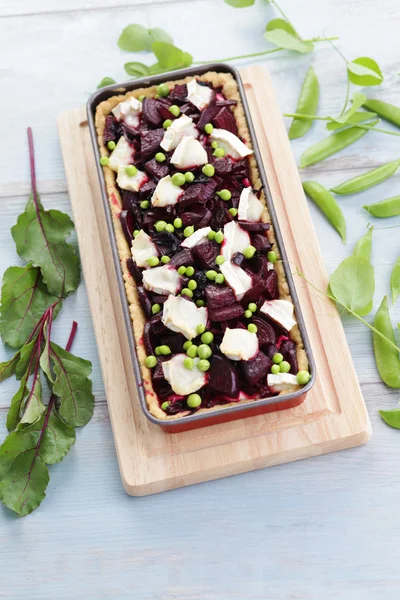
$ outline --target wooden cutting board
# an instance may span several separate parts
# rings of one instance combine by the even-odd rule
[[[80,107],[61,114],[58,121],[62,149],[86,285],[123,484],[130,495],[145,495],[360,445],[366,442],[372,433],[370,423],[339,315],[330,302],[316,292],[300,276],[294,276],[296,286],[316,364],[316,383],[303,404],[296,408],[178,434],[166,434],[157,426],[150,423],[141,411],[134,377],[104,213],[84,107]],[[319,289],[326,290],[327,276],[280,111],[269,76],[261,66],[245,67],[241,72],[266,172],[290,263]]]

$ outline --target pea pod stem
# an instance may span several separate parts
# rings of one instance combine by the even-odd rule
[[[400,353],[400,348],[390,340],[383,334],[370,324],[355,312],[340,302],[332,295],[328,293],[321,291],[317,287],[304,277],[305,276],[296,269],[296,274],[301,277],[317,292],[325,296],[334,302],[338,304],[343,308],[350,314],[355,317],[370,329],[373,333],[377,335],[384,340],[389,345],[398,352]]]
[[[279,47],[264,51],[253,53],[218,59],[213,59],[212,62],[225,62],[242,59],[253,58],[262,56],[282,51],[287,49]],[[313,38],[306,40],[302,40],[305,42],[309,42],[318,43],[333,40],[339,39],[338,35],[329,38],[325,37],[319,37]],[[210,62],[210,60],[206,60],[204,61],[195,61],[191,64],[197,65],[206,64]]]
[[[286,117],[309,120],[334,121],[329,117],[324,117],[312,115],[301,113],[284,113],[284,116]],[[400,133],[380,128],[374,127],[376,126],[363,125],[359,123],[349,123],[348,126],[354,127],[367,130],[373,130],[378,132],[396,136],[400,136]],[[347,124],[343,124],[344,128]]]

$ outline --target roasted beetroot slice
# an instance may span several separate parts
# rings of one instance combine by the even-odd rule
[[[279,351],[278,347],[274,344],[271,344],[264,348],[263,349],[264,351],[267,356],[272,359],[275,354],[279,352]]]
[[[142,282],[142,272],[133,259],[134,258],[128,258],[127,261],[127,267],[130,273],[137,284],[141,284]]]
[[[159,313],[151,318],[149,322],[151,326],[152,332],[153,332],[155,336],[159,336],[163,334],[163,333],[167,331],[167,329],[163,323],[162,321],[162,317],[161,313]]]
[[[186,189],[182,198],[180,198],[179,203],[184,206],[189,205],[196,203],[204,203],[208,201],[214,195],[217,185],[214,181],[210,181],[206,183],[199,183],[191,185]]]
[[[159,129],[151,130],[141,132],[140,136],[141,144],[141,156],[143,160],[145,160],[150,157],[154,156],[158,150],[163,137],[165,132],[163,128]]]
[[[226,220],[226,211],[231,218],[230,212],[226,209],[223,201],[216,201],[214,205],[213,213],[211,222],[211,226],[213,230],[218,230],[222,229],[228,220]]]
[[[196,227],[199,229],[210,225],[212,218],[212,213],[210,210],[206,209],[202,218],[196,223]]]
[[[237,265],[240,266],[244,263],[245,259],[244,255],[240,252],[236,252],[233,256],[232,258],[232,262]]]
[[[152,293],[151,296],[152,302],[155,304],[162,304],[166,302],[169,296],[167,295],[163,295]]]
[[[242,229],[246,231],[258,233],[262,233],[270,229],[270,224],[268,223],[255,222],[243,221],[238,221],[238,223],[241,227]]]
[[[280,346],[280,351],[285,359],[291,366],[290,373],[297,374],[298,370],[297,356],[295,343],[290,340],[284,340]]]
[[[212,360],[209,372],[209,377],[208,386],[213,390],[231,398],[238,398],[240,390],[238,374],[232,362],[215,354]]]
[[[199,205],[192,206],[190,210],[186,210],[181,213],[182,222],[184,228],[188,225],[196,225],[198,221],[200,221],[205,215],[208,209],[201,204],[197,204]]]
[[[152,305],[150,300],[144,287],[142,286],[137,286],[137,290],[141,306],[146,316],[149,318],[152,316]]]
[[[241,317],[244,313],[244,308],[240,304],[235,302],[235,303],[230,305],[217,308],[209,308],[208,314],[210,319],[215,322],[229,321]]]
[[[172,101],[185,103],[184,102],[186,101],[188,93],[187,86],[186,84],[179,84],[174,86],[169,95],[169,99]]]
[[[158,162],[154,158],[144,164],[144,167],[147,172],[155,178],[160,179],[167,176],[169,172],[169,168],[167,164]]]
[[[136,192],[132,192],[127,190],[122,190],[121,196],[122,200],[122,206],[123,210],[131,210],[132,206],[137,202],[139,202],[139,196]]]
[[[272,300],[280,298],[279,297],[278,282],[278,278],[277,274],[275,270],[269,270],[266,274],[264,280],[264,284],[266,291],[266,296],[268,300]]]
[[[272,326],[266,321],[260,317],[254,316],[252,321],[257,328],[257,335],[259,342],[260,348],[268,348],[276,343],[276,335],[274,330]]]
[[[208,308],[215,309],[221,308],[227,306],[234,304],[236,301],[234,294],[231,288],[225,286],[210,284],[205,289],[205,296],[207,303]]]
[[[146,352],[147,355],[152,355],[154,354],[156,345],[153,342],[153,338],[150,321],[146,321],[145,326],[144,324],[143,339]]]
[[[221,107],[213,105],[210,105],[202,111],[200,118],[197,124],[197,127],[202,131],[207,123],[212,123],[215,116],[216,115],[218,114],[221,109]]]
[[[192,248],[192,252],[196,262],[200,264],[203,268],[208,269],[212,269],[215,265],[215,260],[219,253],[219,246],[214,242],[210,241],[198,245]]]
[[[256,249],[257,250],[262,253],[266,253],[269,252],[271,248],[271,244],[267,236],[263,234],[257,233],[252,233],[251,238],[251,243]]]
[[[257,355],[253,359],[246,361],[242,361],[241,366],[242,372],[244,377],[248,383],[252,386],[254,386],[269,373],[272,365],[272,360],[262,352],[260,350]]]
[[[164,398],[170,402],[170,403],[165,412],[169,415],[175,415],[183,412],[187,413],[188,412],[196,412],[188,408],[186,401],[183,396],[178,396],[174,394],[170,394],[170,395]]]
[[[215,106],[223,107],[221,106],[236,106],[238,101],[234,100],[221,98],[221,99],[216,99]]]
[[[215,115],[213,119],[213,123],[215,127],[229,131],[235,135],[237,133],[237,129],[235,117],[229,107],[223,106],[225,107],[220,108],[219,112]]]
[[[162,254],[170,255],[176,253],[180,248],[180,241],[173,233],[165,232],[155,233],[152,236],[152,240],[156,245],[159,250]]]
[[[241,301],[242,306],[247,307],[249,303],[256,303],[262,298],[266,295],[265,285],[263,281],[258,281],[255,277],[253,280],[253,285],[244,295]]]
[[[256,274],[260,279],[265,280],[266,277],[270,269],[269,269],[267,257],[263,255],[260,255],[253,260],[253,264],[254,270]]]
[[[194,258],[191,249],[183,249],[173,256],[170,261],[169,265],[179,268],[181,266],[190,266],[194,264]]]
[[[168,334],[164,333],[162,337],[162,344],[168,346],[171,350],[172,354],[175,354],[184,352],[183,348],[183,344],[187,341],[185,337],[182,334],[170,332]]]
[[[104,133],[103,137],[104,143],[111,141],[117,141],[121,135],[121,127],[119,123],[113,115],[106,116]]]
[[[145,98],[143,101],[143,108],[142,117],[145,121],[154,126],[159,126],[163,120],[157,109],[157,101],[153,98]]]
[[[172,104],[170,100],[166,98],[159,98],[157,99],[156,100],[156,107],[158,112],[162,119],[163,120],[169,119],[173,119],[174,118],[171,112],[169,112],[169,108]]]
[[[212,163],[215,169],[215,172],[219,175],[225,176],[231,173],[233,164],[232,165],[232,160],[228,157],[225,157],[221,158],[213,158]]]
[[[151,180],[150,180],[143,185],[142,185],[139,192],[141,200],[150,198],[154,192],[156,185],[155,181]]]
[[[126,240],[130,248],[133,240],[133,236],[132,234],[134,229],[134,225],[132,216],[131,212],[127,210],[123,210],[120,214],[120,221],[123,232]]]
[[[232,175],[234,178],[241,179],[248,177],[248,162],[247,158],[242,158],[244,159],[237,160],[234,162],[232,170]]]

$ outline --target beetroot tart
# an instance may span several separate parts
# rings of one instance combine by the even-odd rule
[[[96,106],[95,126],[105,182],[148,409],[157,419],[170,420],[300,391],[310,381],[309,364],[267,206],[237,82],[231,73],[209,71],[202,74],[110,96]]]

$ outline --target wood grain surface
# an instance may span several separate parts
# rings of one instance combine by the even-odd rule
[[[47,497],[40,509],[24,520],[0,508],[0,598],[7,600],[131,600],[398,600],[400,593],[398,562],[400,433],[384,425],[376,410],[396,406],[400,395],[381,384],[373,358],[370,332],[348,317],[341,317],[374,430],[371,441],[362,447],[143,498],[128,497],[121,484],[84,282],[76,293],[67,300],[54,328],[57,343],[65,343],[73,317],[80,322],[74,350],[92,361],[96,406],[94,419],[78,433],[77,443],[63,463],[52,467]],[[71,212],[55,120],[60,112],[83,104],[104,75],[124,80],[123,62],[143,59],[120,52],[115,43],[123,27],[134,21],[149,27],[163,26],[173,34],[176,43],[200,61],[265,49],[262,37],[265,23],[276,13],[261,0],[252,8],[237,12],[219,0],[191,0],[145,3],[104,0],[0,0],[0,27],[3,50],[0,54],[2,154],[0,165],[0,271],[18,263],[10,231],[29,193],[29,168],[25,126],[34,126],[39,186],[45,206]],[[281,0],[282,6],[304,36],[340,34],[339,47],[349,59],[367,54],[377,59],[386,77],[383,87],[369,93],[400,104],[397,52],[400,10],[396,0]],[[296,56],[283,53],[266,60],[282,111],[293,111],[308,64],[313,64],[321,83],[320,114],[338,114],[345,99],[344,61],[323,43],[312,55]],[[327,271],[332,272],[366,230],[361,205],[399,194],[399,174],[374,189],[339,200],[350,230],[346,247],[313,205],[309,205]],[[300,174],[302,178],[315,178],[328,187],[400,156],[399,138],[369,133],[355,145]],[[373,260],[376,267],[375,311],[389,287],[390,270],[400,251],[397,230],[377,229],[387,224],[375,222]],[[302,152],[324,135],[324,124],[315,125],[306,137],[291,143],[297,162]],[[6,411],[16,382],[4,382],[0,388],[0,433],[4,437]],[[393,322],[400,321],[400,304],[390,309]],[[0,361],[9,353],[2,347]]]

